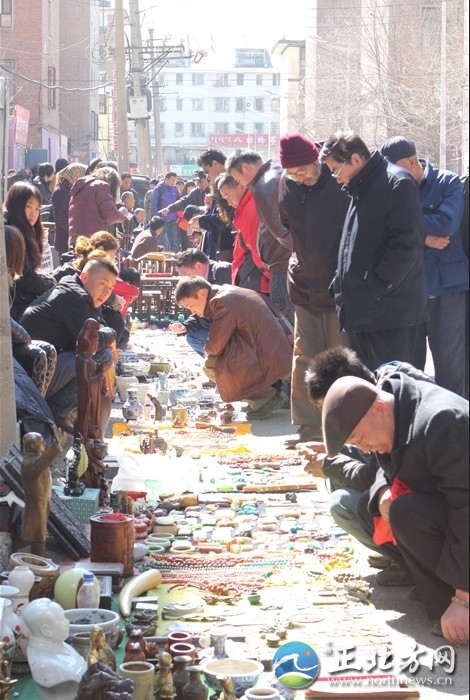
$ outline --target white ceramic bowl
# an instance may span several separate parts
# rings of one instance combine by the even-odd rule
[[[64,613],[70,624],[69,633],[70,638],[77,633],[90,633],[94,626],[100,626],[103,630],[108,644],[113,650],[117,646],[119,639],[120,631],[119,626],[120,616],[113,611],[104,609],[83,608],[65,610]]]
[[[244,694],[246,690],[256,685],[264,668],[260,662],[249,659],[243,659],[228,658],[224,659],[213,659],[202,663],[200,667],[204,673],[207,684],[215,691],[221,692],[222,688],[216,676],[229,676],[233,683],[235,695],[239,698]]]

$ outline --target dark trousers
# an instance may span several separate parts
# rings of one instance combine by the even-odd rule
[[[415,493],[401,496],[392,502],[389,513],[391,526],[401,554],[418,590],[428,616],[432,620],[440,618],[449,605],[454,594],[454,588],[436,575],[436,573],[444,544],[448,522],[447,510],[442,497]],[[358,503],[358,516],[363,527],[372,522],[370,513],[364,520],[363,504]],[[393,544],[384,545],[384,550],[390,552]]]
[[[466,327],[466,314],[467,292],[455,292],[428,299],[429,322],[418,327],[417,362],[424,362],[426,355],[426,338],[428,341],[434,365],[436,384],[464,397],[468,396],[466,384],[466,370],[468,362],[466,355],[467,332]]]
[[[416,360],[417,326],[373,331],[348,332],[348,346],[357,353],[360,359],[369,369],[373,370],[385,363],[396,360],[413,364]],[[418,369],[425,369],[423,365]]]

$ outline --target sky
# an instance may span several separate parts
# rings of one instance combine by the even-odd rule
[[[306,33],[305,6],[312,4],[311,0],[291,0],[290,4],[280,4],[272,0],[237,0],[231,3],[213,1],[205,5],[197,0],[139,0],[139,8],[143,18],[144,27],[146,22],[153,24],[155,38],[162,38],[169,33],[176,43],[181,39],[190,44],[192,51],[205,50],[208,54],[208,60],[225,57],[234,48],[267,48],[269,51],[280,38],[303,39]],[[143,27],[142,36],[146,37],[146,31]]]

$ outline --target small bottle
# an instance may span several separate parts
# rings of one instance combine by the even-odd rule
[[[99,586],[95,580],[94,574],[91,572],[87,572],[83,574],[83,582],[77,593],[77,608],[99,608],[100,598],[100,591]]]

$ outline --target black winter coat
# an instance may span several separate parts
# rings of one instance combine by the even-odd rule
[[[380,153],[376,150],[363,168],[350,182],[348,188],[351,200],[341,239],[337,270],[334,282],[334,294],[342,331],[375,331],[407,327],[425,322],[427,318],[427,301],[424,274],[423,249],[423,223],[422,208],[416,183],[405,170],[387,162]]]
[[[24,313],[20,322],[33,339],[46,341],[54,345],[57,351],[74,351],[76,347],[76,341],[85,321],[89,318],[94,318],[103,324],[101,307],[94,308],[91,296],[85,290],[78,276],[69,276],[64,278],[50,290],[37,299]],[[115,340],[116,334],[114,330],[105,326],[98,331],[99,340],[98,351],[108,346]]]
[[[332,177],[328,166],[323,166],[320,177],[314,186],[300,185],[283,175],[279,188],[280,196],[279,204],[282,223],[289,229],[292,237],[293,252],[289,262],[288,275],[288,286],[289,296],[294,305],[305,306],[314,315],[334,311],[335,305],[330,293],[329,288],[336,272],[339,246],[345,218],[349,204],[349,199],[345,192],[340,189]]]
[[[369,509],[374,514],[378,514],[378,493],[383,484],[391,484],[396,476],[415,493],[442,497],[448,512],[448,527],[435,574],[456,589],[469,590],[468,568],[469,476],[469,402],[454,393],[432,383],[413,379],[400,372],[383,381],[380,388],[393,394],[395,398],[395,417],[396,421],[394,447],[390,455],[376,455],[380,466],[371,494]]]

